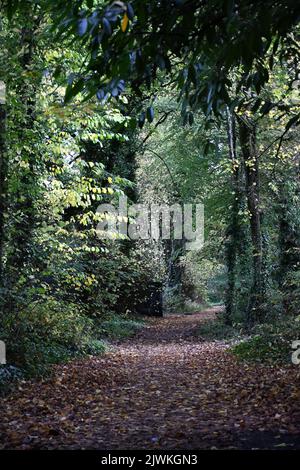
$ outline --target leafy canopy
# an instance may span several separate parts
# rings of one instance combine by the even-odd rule
[[[280,60],[286,61],[299,55],[299,47],[292,32],[300,17],[300,4],[292,0],[246,2],[242,0],[212,0],[206,1],[192,0],[156,1],[134,0],[130,3],[119,1],[115,2],[74,0],[46,0],[38,3],[51,10],[62,37],[75,36],[88,46],[89,54],[85,59],[81,71],[72,77],[66,91],[66,101],[83,90],[89,96],[96,94],[100,102],[112,97],[118,97],[128,85],[138,93],[145,83],[148,87],[156,80],[162,78],[164,74],[170,75],[172,83],[179,89],[179,95],[183,102],[183,109],[188,119],[192,121],[192,110],[201,108],[207,113],[219,114],[224,104],[234,106],[239,103],[230,96],[234,85],[235,97],[238,90],[253,90],[258,94],[269,79],[269,73],[273,67],[275,54],[279,52]],[[153,120],[151,108],[141,119]],[[295,80],[299,70],[295,66]],[[232,70],[237,73],[232,81]]]

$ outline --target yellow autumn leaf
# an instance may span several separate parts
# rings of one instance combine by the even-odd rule
[[[129,20],[128,15],[127,17],[127,13],[125,13],[122,20],[121,25],[122,32],[125,32],[128,26]]]

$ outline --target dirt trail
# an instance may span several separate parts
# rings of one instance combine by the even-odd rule
[[[102,356],[55,367],[54,376],[46,381],[21,384],[18,391],[0,402],[0,449],[150,449],[271,448],[300,448],[300,420],[299,399],[300,369],[292,366],[282,367],[239,364],[227,350],[227,346],[222,342],[205,342],[196,333],[201,322],[215,315],[216,309],[211,309],[198,314],[175,316],[152,320],[136,337],[116,345],[114,350]]]

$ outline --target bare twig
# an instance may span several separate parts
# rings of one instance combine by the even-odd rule
[[[165,113],[164,114],[159,120],[158,120],[153,128],[144,139],[143,138],[142,144],[146,144],[145,143],[151,136],[159,125],[163,123],[171,113],[173,111],[169,111]]]
[[[178,195],[180,194],[179,190],[171,171],[168,165],[162,156],[155,151],[151,149],[147,149],[147,151],[151,153],[157,157],[162,161],[166,168],[171,179],[173,186],[175,190]]]

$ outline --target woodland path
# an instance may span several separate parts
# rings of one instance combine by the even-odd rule
[[[113,350],[100,357],[87,359],[55,367],[53,376],[45,381],[21,383],[18,390],[0,402],[0,449],[148,449],[273,448],[300,448],[300,370],[292,366],[281,368],[274,366],[240,364],[227,350],[227,346],[222,342],[206,342],[195,334],[201,322],[215,315],[215,308],[197,314],[169,316],[161,319],[151,319],[146,327],[135,337],[115,345]]]

